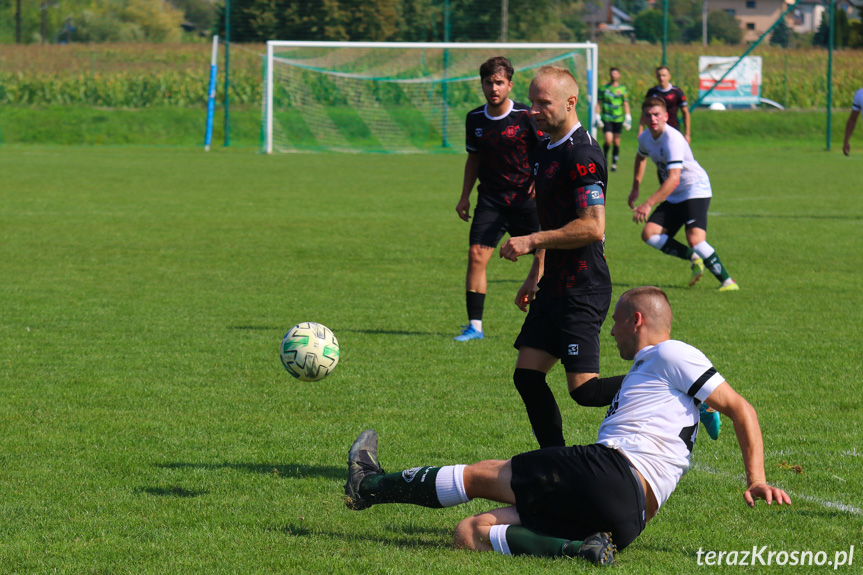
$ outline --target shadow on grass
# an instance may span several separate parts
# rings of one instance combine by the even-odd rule
[[[381,545],[400,547],[421,547],[435,549],[440,549],[452,544],[452,531],[445,529],[424,529],[418,530],[414,527],[396,526],[390,526],[391,531],[396,533],[392,536],[376,536],[359,531],[355,531],[347,533],[343,531],[333,531],[317,529],[313,532],[303,526],[293,523],[280,526],[274,526],[267,529],[289,536],[298,537],[321,537],[330,539],[356,542],[363,541]],[[430,540],[429,537],[444,538],[443,542]],[[415,538],[410,535],[417,535]]]
[[[397,335],[420,336],[431,336],[442,337],[450,335],[437,332],[418,331],[398,330],[372,329],[350,329],[346,328],[344,329],[340,329],[339,332],[352,333],[358,333],[374,335]]]
[[[639,283],[630,283],[612,282],[612,286],[615,288],[620,288],[626,290],[647,285],[657,287],[663,290],[682,290],[691,291],[699,288],[694,288],[684,284],[660,284],[647,282]],[[614,301],[612,301],[612,306],[613,308]]]
[[[140,488],[136,491],[154,496],[167,497],[174,497],[187,498],[198,497],[202,495],[206,495],[208,492],[204,490],[191,490],[176,486],[172,486],[168,487],[148,487]]]
[[[857,214],[849,214],[821,215],[817,214],[805,215],[754,214],[742,214],[719,213],[710,215],[715,215],[719,217],[734,218],[776,219],[792,219],[809,220],[813,219],[818,220],[859,220],[863,219],[863,215]]]
[[[299,464],[277,464],[227,463],[205,463],[171,462],[167,463],[156,464],[156,467],[167,469],[195,469],[212,470],[231,469],[245,472],[272,475],[279,477],[297,479],[311,477],[321,477],[327,479],[345,480],[345,467],[321,466],[314,466]]]

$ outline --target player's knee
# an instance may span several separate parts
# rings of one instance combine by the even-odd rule
[[[655,243],[658,242],[661,234],[656,233],[654,230],[648,230],[646,226],[642,231],[641,236],[642,241],[651,246]]]
[[[479,516],[471,516],[460,521],[455,530],[453,542],[456,548],[474,550],[478,550],[478,543],[481,539],[484,523]],[[484,530],[488,531],[490,527],[486,525]]]
[[[473,266],[484,266],[487,260],[487,252],[490,248],[479,245],[471,245],[469,249],[469,264]]]

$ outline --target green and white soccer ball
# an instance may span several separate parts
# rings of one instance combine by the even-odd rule
[[[302,381],[312,382],[322,380],[334,370],[339,361],[340,351],[338,340],[330,329],[321,324],[313,322],[303,322],[292,327],[286,334],[281,342],[280,355],[281,361],[286,370],[294,377]]]

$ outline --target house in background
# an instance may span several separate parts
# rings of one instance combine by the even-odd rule
[[[614,6],[611,0],[597,0],[594,2],[587,2],[585,8],[585,14],[583,20],[589,27],[590,35],[591,40],[595,40],[598,34],[607,33],[617,33],[628,36],[634,36],[633,18],[622,10]]]
[[[709,11],[721,10],[726,12],[737,19],[743,32],[742,42],[753,42],[768,30],[794,0],[708,0]],[[793,17],[789,14],[785,20],[790,28],[793,24]]]
[[[763,35],[789,6],[794,5],[794,0],[707,0],[709,10],[723,10],[737,19],[743,32],[742,42],[753,42]],[[827,0],[799,0],[794,10],[785,17],[786,23],[795,33],[809,33],[816,32],[827,12]],[[839,0],[834,3],[837,9],[846,11],[851,19],[856,18],[860,9],[854,4],[862,4],[863,0]]]
[[[826,10],[825,2],[822,0],[799,0],[796,7],[792,12],[793,21],[792,30],[796,33],[813,33],[817,31],[819,27]]]

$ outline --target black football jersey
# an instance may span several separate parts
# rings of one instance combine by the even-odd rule
[[[485,105],[477,108],[468,113],[466,120],[466,148],[469,153],[478,153],[480,158],[478,176],[479,182],[478,193],[487,200],[502,206],[522,206],[529,202],[533,202],[527,195],[532,179],[531,161],[529,155],[536,145],[539,139],[537,128],[528,107],[514,101],[508,114],[498,117],[489,116]]]
[[[579,217],[578,211],[590,205],[604,205],[607,185],[607,171],[605,157],[601,148],[579,123],[567,137],[557,143],[543,142],[536,148],[534,169],[538,218],[543,230],[559,229]],[[544,270],[539,288],[549,290],[557,297],[590,293],[607,293],[611,291],[611,280],[604,254],[604,239],[576,249],[545,249]]]
[[[679,130],[678,109],[688,106],[684,92],[679,88],[672,85],[669,89],[664,91],[657,85],[647,91],[645,98],[656,97],[662,98],[665,101],[668,114],[668,124],[674,128]]]

